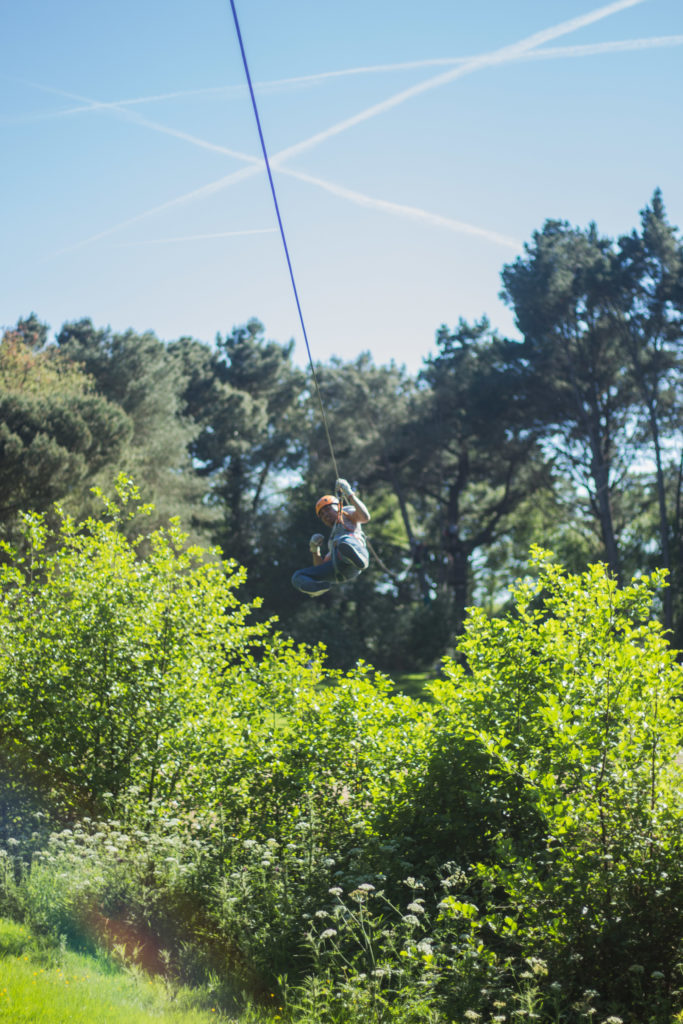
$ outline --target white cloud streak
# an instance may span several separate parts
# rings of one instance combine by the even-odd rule
[[[136,247],[148,245],[166,245],[174,243],[181,243],[233,237],[275,233],[277,229],[273,227],[268,228],[238,230],[232,231],[211,233],[172,237],[156,239],[148,239],[128,242],[114,243],[114,247]]]
[[[241,98],[247,95],[247,87],[243,85],[209,87],[200,89],[179,91],[111,101],[83,101],[81,105],[60,110],[2,119],[3,124],[20,124],[109,110],[118,111],[133,106],[206,95]],[[254,83],[255,92],[262,94],[279,91],[288,87],[313,86],[330,79],[369,74],[378,74],[437,67],[461,65],[482,57],[482,55],[474,56],[434,58],[408,62],[370,66],[362,66],[276,80]],[[653,49],[670,48],[683,45],[683,35],[668,35],[563,47],[545,47],[521,53],[516,57],[509,58],[509,62],[579,58]],[[75,95],[29,83],[33,87],[75,98]]]
[[[431,213],[423,209],[404,205],[369,196],[312,176],[308,174],[281,167],[281,172],[322,189],[340,198],[345,199],[357,205],[378,210],[413,220],[417,220],[463,234],[480,237],[490,242],[518,251],[522,248],[522,242],[503,234],[436,214]]]
[[[249,163],[257,165],[259,170],[263,165],[263,161],[258,157],[243,152],[230,149],[222,145],[213,143],[149,119],[121,104],[109,103],[100,103],[67,91],[56,88],[29,82],[30,86],[45,92],[80,100],[88,105],[76,109],[80,111],[99,111],[106,110],[116,114],[124,119],[157,132],[171,136],[199,147]]]
[[[626,9],[639,5],[645,0],[617,0],[611,3],[533,34],[517,42],[471,59],[458,66],[399,92],[388,98],[361,111],[298,143],[281,150],[269,160],[273,168],[280,168],[288,160],[355,126],[387,112],[416,97],[481,69],[506,63],[552,40],[580,29]],[[156,206],[60,250],[54,255],[61,255],[74,251],[161,212],[213,194],[229,186],[258,174],[264,167],[263,161],[252,156],[242,155],[251,162],[249,166]],[[151,128],[153,123],[126,110],[127,115]],[[364,206],[373,203],[378,208],[384,201],[364,197]],[[342,186],[329,186],[328,190],[337,189],[338,195]],[[423,211],[424,219],[437,216]],[[416,216],[416,208],[405,208],[413,211],[412,216]],[[387,209],[395,204],[386,203],[383,208]],[[176,130],[164,129],[171,135]],[[181,137],[189,138],[183,133],[176,133]]]
[[[131,226],[154,215],[185,204],[200,198],[205,198],[229,186],[251,177],[263,167],[262,160],[259,167],[248,166],[206,185],[162,203],[129,218],[96,234],[57,251],[54,256],[64,255],[77,250],[109,236],[118,231]]]
[[[410,87],[362,111],[299,143],[280,151],[270,163],[275,166],[316,146],[330,138],[390,110],[420,95],[487,67],[505,63],[550,40],[577,30],[627,8],[640,4],[645,0],[619,0],[609,5],[536,33],[518,42],[480,56],[441,74]]]
[[[544,48],[525,54],[522,60],[542,60],[568,58],[578,58],[651,49],[658,49],[683,45],[683,34],[657,37],[646,37],[629,40],[612,41],[592,44],[584,44],[572,46]]]

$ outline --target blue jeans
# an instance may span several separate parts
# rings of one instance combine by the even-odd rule
[[[291,582],[294,587],[304,593],[311,595],[322,594],[330,590],[333,585],[349,581],[356,578],[362,569],[334,553],[331,559],[316,566],[311,566],[298,570],[293,574]],[[367,564],[367,554],[363,544],[353,543],[354,549],[358,551]]]

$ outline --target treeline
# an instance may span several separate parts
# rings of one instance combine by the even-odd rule
[[[677,647],[683,644],[681,387],[683,383],[683,244],[656,190],[635,231],[616,239],[604,237],[594,223],[583,229],[550,219],[529,241],[522,256],[502,268],[502,296],[514,312],[523,341],[504,339],[483,319],[437,330],[435,352],[414,376],[397,363],[377,367],[368,353],[352,361],[333,360],[315,367],[339,469],[358,486],[373,515],[369,536],[377,557],[357,582],[320,602],[309,602],[290,587],[291,572],[307,561],[315,498],[332,488],[334,475],[312,376],[293,363],[293,345],[270,341],[256,319],[207,344],[187,336],[164,345],[154,334],[98,328],[88,319],[64,324],[54,338],[34,314],[18,322],[0,341],[0,527],[9,541],[16,535],[18,509],[47,510],[56,499],[78,519],[92,512],[91,485],[108,486],[121,470],[137,481],[160,521],[175,513],[196,538],[210,541],[248,569],[248,593],[263,598],[263,615],[278,615],[283,629],[300,641],[324,640],[340,668],[363,658],[392,674],[434,665],[461,631],[466,607],[474,602],[496,613],[508,600],[506,585],[524,567],[531,542],[542,543],[573,572],[601,559],[619,581],[660,566],[670,573],[659,612]]]

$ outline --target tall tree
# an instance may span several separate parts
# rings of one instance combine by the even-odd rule
[[[683,245],[667,219],[661,191],[656,189],[650,205],[641,211],[641,229],[619,239],[617,259],[621,280],[620,300],[625,311],[624,324],[625,354],[632,373],[641,411],[646,447],[654,460],[659,529],[660,564],[669,571],[673,585],[664,592],[664,619],[667,629],[673,626],[673,592],[681,591],[677,560],[671,557],[671,538],[680,553],[680,522],[674,523],[673,510],[667,500],[667,461],[671,462],[671,439],[680,435],[680,410],[683,363],[681,345],[683,338]],[[680,459],[680,442],[676,447]]]
[[[254,586],[259,576],[259,566],[270,556],[263,543],[258,523],[279,506],[288,475],[300,464],[302,453],[299,422],[304,413],[299,409],[299,399],[304,383],[303,374],[292,365],[293,343],[282,345],[265,339],[263,325],[256,319],[224,336],[218,336],[213,350],[185,338],[169,347],[183,368],[186,384],[183,396],[185,412],[199,424],[200,430],[190,449],[199,473],[209,484],[209,500],[218,517],[214,529],[214,538],[228,557],[234,557],[250,570],[250,584]]]
[[[62,501],[72,513],[79,511],[87,500],[88,489],[105,467],[117,463],[131,435],[131,426],[124,412],[95,391],[92,380],[53,347],[45,347],[48,329],[33,316],[19,321],[16,329],[6,331],[0,341],[0,509],[0,522],[11,525],[19,508],[44,511],[55,501]]]
[[[607,562],[617,577],[621,570],[618,529],[615,519],[615,501],[635,451],[633,380],[625,361],[623,334],[624,313],[620,305],[615,252],[612,241],[599,235],[593,223],[584,232],[559,221],[547,221],[542,231],[534,233],[532,243],[525,246],[525,255],[502,268],[503,297],[514,309],[516,321],[524,339],[517,355],[531,416],[547,430],[548,444],[559,466],[574,479],[579,491],[588,494],[589,508],[598,523]]]
[[[453,611],[453,630],[459,634],[472,592],[473,558],[476,552],[493,544],[508,527],[511,515],[539,488],[548,484],[547,468],[540,454],[536,430],[530,426],[517,384],[511,344],[496,336],[485,318],[471,326],[461,319],[455,332],[442,327],[437,334],[438,355],[428,359],[420,377],[429,389],[429,400],[421,417],[410,425],[413,438],[412,484],[425,516],[430,518],[432,542],[439,547],[438,580],[451,596]]]
[[[95,327],[89,318],[64,324],[56,338],[57,346],[64,357],[79,365],[93,379],[97,392],[122,409],[131,424],[130,438],[112,474],[124,471],[141,485],[146,500],[154,501],[160,521],[178,513],[188,522],[201,491],[191,463],[188,448],[198,428],[184,413],[181,393],[185,384],[177,361],[162,342],[151,332],[137,333],[131,330],[120,333]]]

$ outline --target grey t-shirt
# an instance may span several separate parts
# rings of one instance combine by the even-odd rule
[[[367,556],[367,549],[365,537],[360,523],[354,523],[350,515],[356,511],[353,505],[348,505],[343,507],[342,522],[336,522],[331,530],[328,542],[328,552],[333,555],[338,544],[345,539],[353,538],[354,546],[359,547]]]

